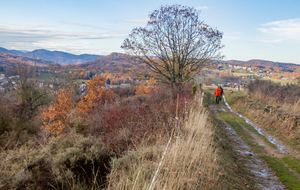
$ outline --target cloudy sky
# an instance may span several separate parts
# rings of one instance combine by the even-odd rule
[[[112,52],[124,52],[120,47],[123,41],[134,27],[144,27],[148,19],[148,14],[162,5],[180,4],[193,7],[201,11],[200,17],[207,24],[219,30],[224,33],[223,43],[226,47],[222,50],[226,60],[234,59],[239,60],[261,59],[282,62],[296,63],[300,64],[300,0],[294,0],[183,0],[105,0],[0,0],[0,46],[7,49],[26,50],[43,49],[63,51],[79,55],[84,53],[106,55]]]

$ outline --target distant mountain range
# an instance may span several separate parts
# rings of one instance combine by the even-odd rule
[[[76,55],[60,51],[51,51],[43,49],[35,50],[30,52],[26,52],[18,50],[9,50],[0,47],[0,52],[8,53],[16,55],[28,57],[33,58],[39,58],[44,59],[50,61],[54,63],[57,63],[61,65],[72,64],[81,64],[87,62],[93,61],[101,57],[101,55],[85,54],[80,55]]]
[[[22,51],[16,50],[8,50],[4,48],[0,47],[0,52],[8,53],[12,54],[19,55],[25,52]]]
[[[10,53],[0,52],[0,65],[1,67],[16,66],[18,62],[25,63],[29,65],[46,66],[51,65],[49,64],[54,64],[53,62],[43,59],[38,58],[36,59],[28,57],[12,54]]]

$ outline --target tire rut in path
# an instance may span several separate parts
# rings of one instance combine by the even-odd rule
[[[275,173],[272,169],[268,167],[268,165],[260,156],[253,152],[251,147],[237,134],[233,127],[228,124],[224,119],[219,116],[218,111],[227,112],[222,103],[220,103],[220,106],[218,106],[211,104],[210,109],[215,113],[217,117],[222,123],[222,125],[226,131],[227,135],[230,140],[231,145],[236,152],[241,163],[243,163],[242,166],[245,170],[249,171],[248,177],[255,183],[254,186],[255,189],[270,189],[275,190],[285,189],[281,182],[275,174]],[[262,145],[262,142],[257,142]]]

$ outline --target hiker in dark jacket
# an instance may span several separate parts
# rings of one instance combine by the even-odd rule
[[[220,101],[222,100],[223,93],[223,89],[220,85],[221,92]]]

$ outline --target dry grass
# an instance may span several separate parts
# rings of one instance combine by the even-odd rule
[[[199,96],[193,107],[190,111],[189,117],[187,118],[182,127],[179,137],[173,138],[165,156],[159,171],[153,184],[152,189],[173,189],[216,189],[221,188],[220,183],[217,172],[218,168],[218,153],[216,149],[216,142],[213,141],[213,127],[207,122],[208,114],[205,110],[198,107],[200,98]],[[129,152],[128,154],[120,159],[113,160],[111,172],[109,176],[109,185],[108,189],[149,189],[151,183],[164,151],[167,143],[166,141],[161,140],[156,147],[145,147],[136,151]]]
[[[282,105],[281,110],[285,113],[293,115],[300,116],[300,100],[299,100],[293,104],[285,103]]]
[[[250,93],[252,94],[248,95],[252,97],[250,98],[258,101],[263,104],[276,106],[280,104],[276,102],[275,98],[267,96],[258,92],[253,92],[255,93]]]

